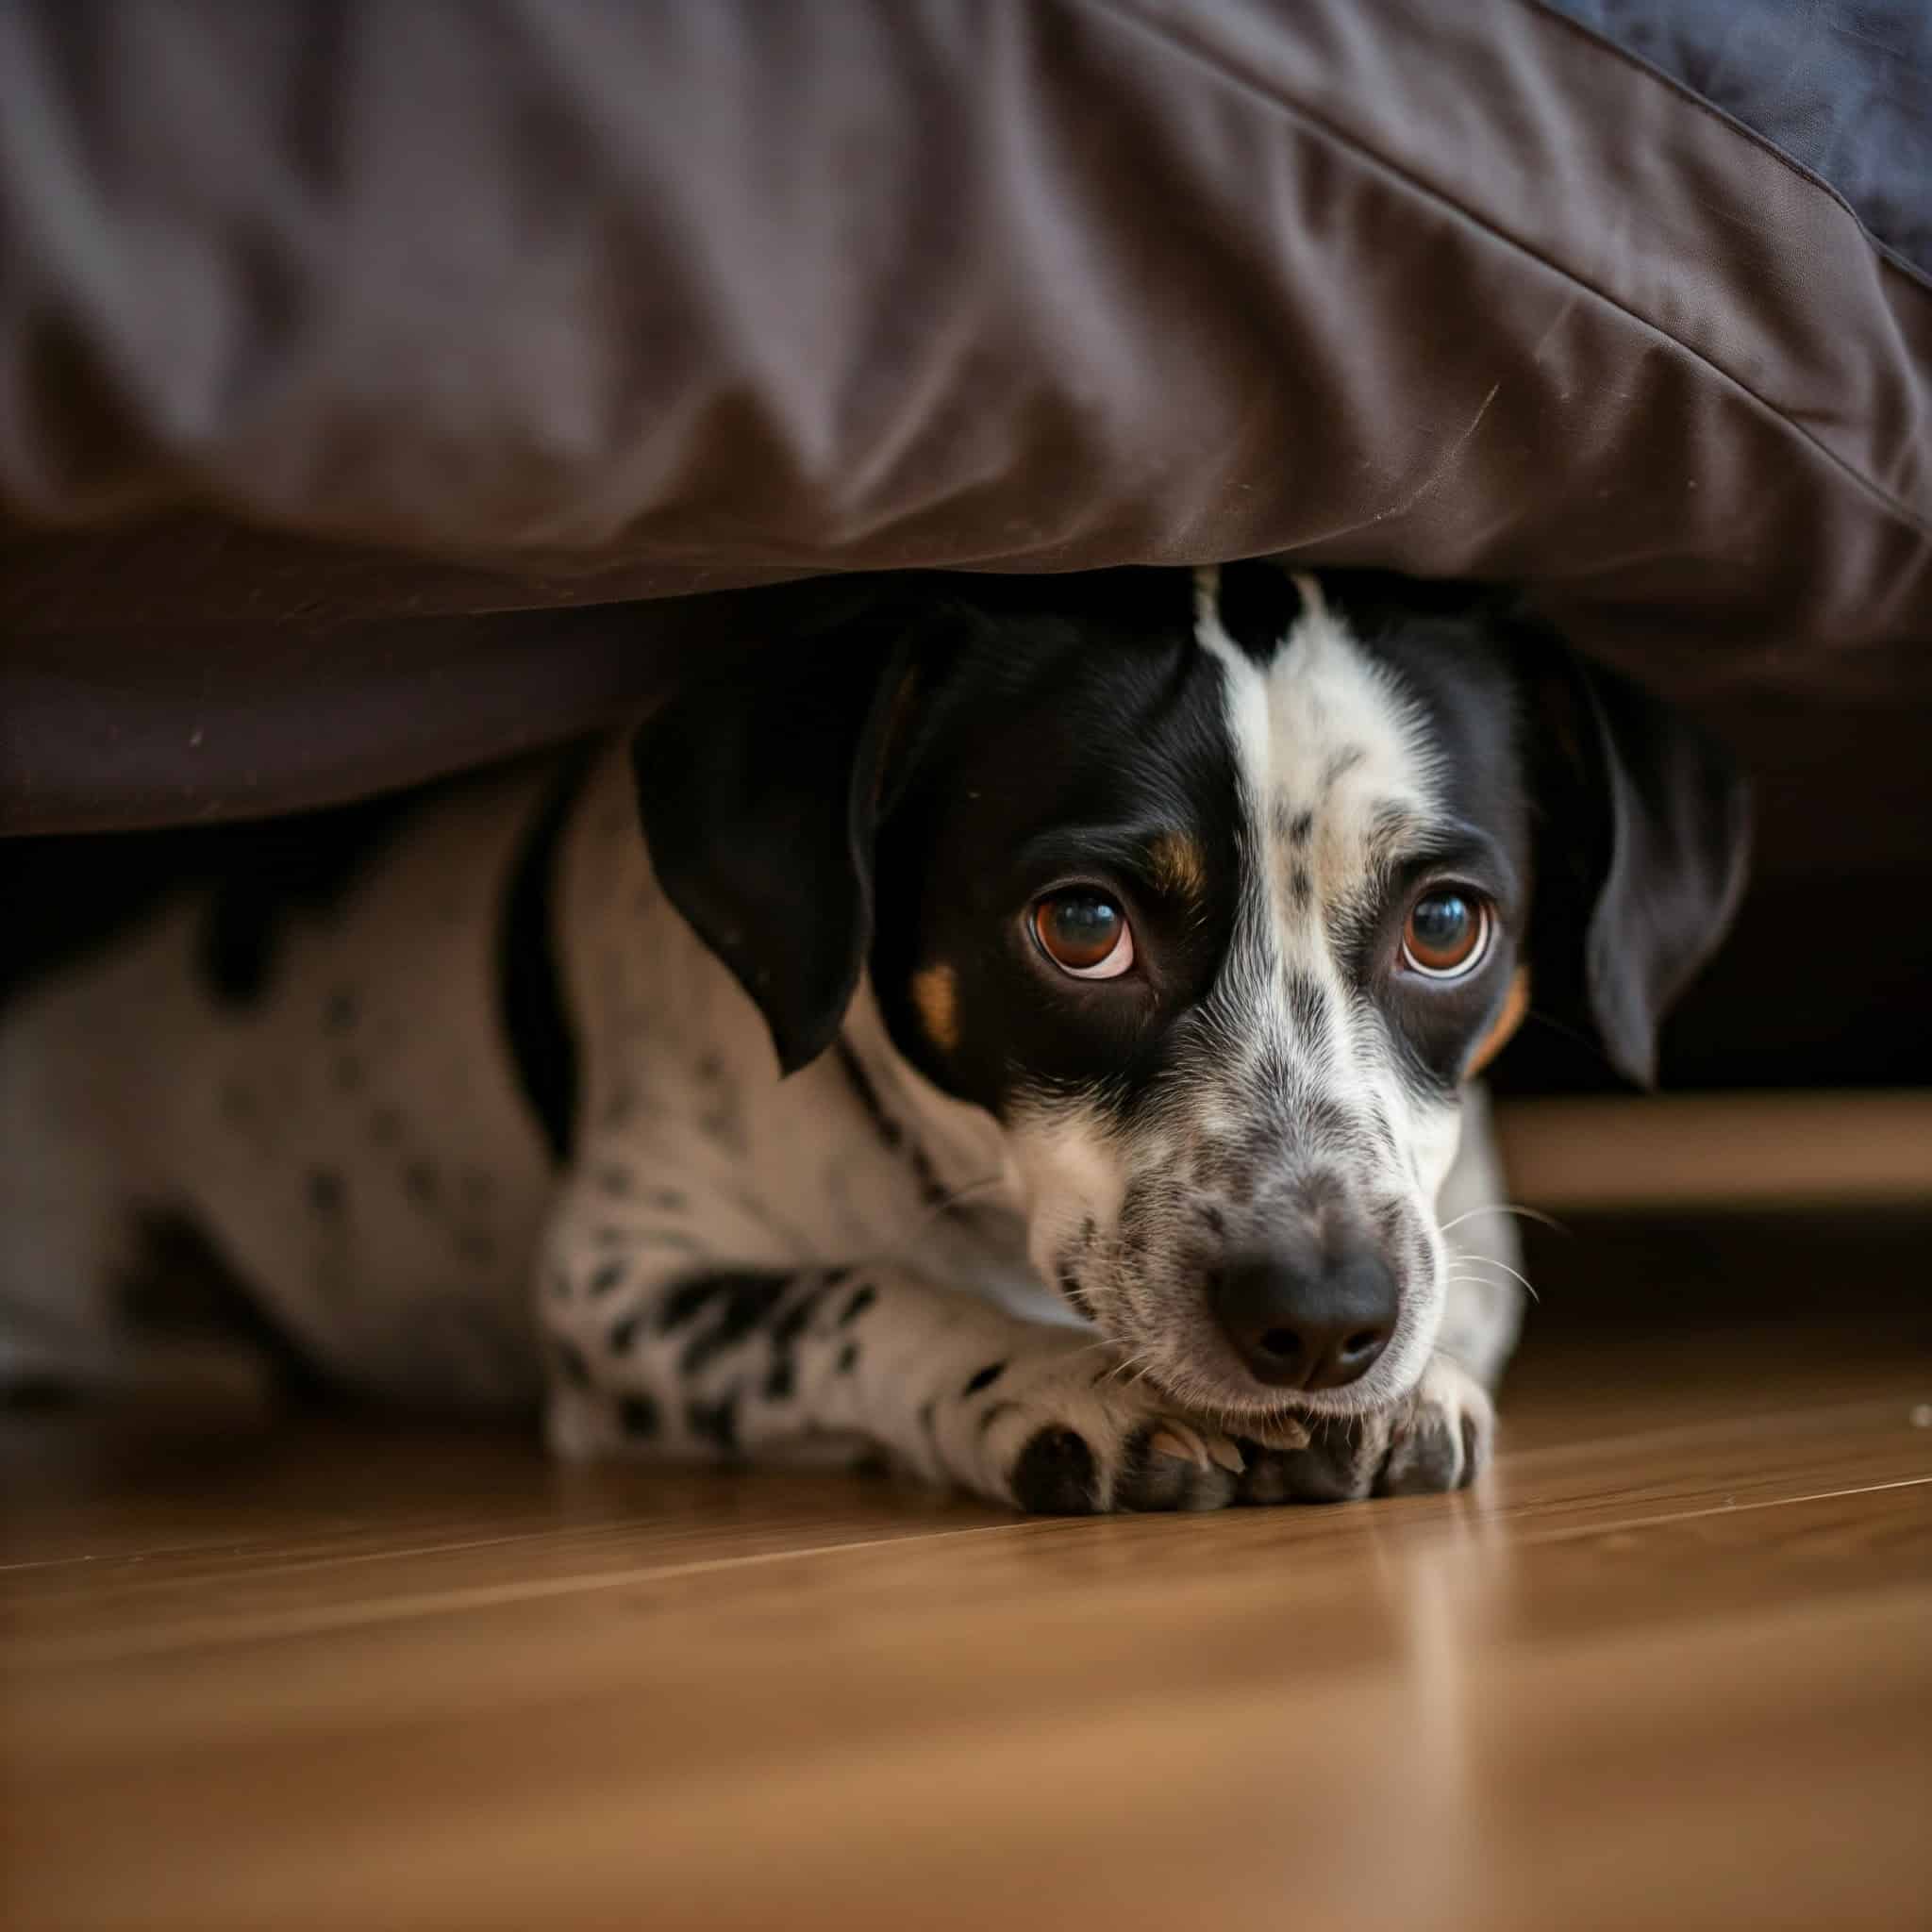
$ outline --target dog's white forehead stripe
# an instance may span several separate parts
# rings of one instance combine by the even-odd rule
[[[1391,852],[1441,811],[1441,758],[1429,739],[1421,708],[1391,672],[1357,645],[1311,577],[1295,576],[1302,606],[1281,647],[1265,666],[1255,663],[1228,637],[1217,612],[1218,571],[1205,570],[1196,575],[1196,636],[1224,667],[1229,731],[1241,778],[1249,846],[1270,885],[1274,941],[1296,963],[1319,963],[1322,914],[1369,886]]]
[[[1277,1121],[1291,1169],[1339,1159],[1353,1173],[1367,1165],[1424,1195],[1441,1177],[1434,1108],[1409,1089],[1391,1052],[1383,1017],[1351,982],[1339,916],[1376,903],[1385,890],[1386,869],[1441,812],[1442,769],[1421,707],[1390,672],[1356,641],[1315,587],[1300,586],[1302,606],[1281,647],[1262,665],[1234,645],[1202,597],[1199,640],[1224,668],[1228,724],[1240,778],[1244,858],[1241,908],[1216,1004],[1224,1058],[1220,1080],[1233,1108],[1257,1124]],[[1454,1111],[1447,1108],[1443,1127],[1453,1145]]]

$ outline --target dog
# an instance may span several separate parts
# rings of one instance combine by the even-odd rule
[[[138,1382],[170,1357],[133,1293],[143,1239],[186,1228],[327,1379],[394,1400],[541,1411],[558,1454],[891,1463],[1023,1511],[1075,1514],[1449,1490],[1470,1483],[1491,1451],[1493,1390],[1521,1322],[1520,1263],[1474,1081],[1529,1010],[1591,1028],[1617,1070],[1648,1083],[1660,1017],[1723,936],[1747,864],[1748,796],[1724,754],[1659,701],[1576,656],[1507,598],[1359,573],[1301,574],[1256,563],[1028,580],[905,579],[737,675],[687,688],[616,744],[465,783],[399,816],[357,868],[269,899],[232,879],[185,898],[17,1002],[0,1035],[0,1372],[8,1381]]]

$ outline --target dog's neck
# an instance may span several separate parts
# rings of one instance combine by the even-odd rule
[[[862,981],[846,1016],[841,1044],[856,1058],[884,1108],[923,1153],[942,1193],[920,1240],[919,1264],[930,1274],[951,1277],[1030,1320],[1086,1325],[1041,1279],[1026,1258],[1027,1197],[1008,1135],[984,1108],[943,1093],[893,1046],[868,979]]]

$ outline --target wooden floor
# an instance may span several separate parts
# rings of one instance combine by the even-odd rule
[[[1,1417],[0,1920],[8,1927],[225,1926],[1325,1927],[1907,1927],[1932,1924],[1932,1407],[1922,1244],[1881,1295],[1857,1270],[1815,1279],[1782,1310],[1692,1310],[1680,1257],[1577,1291],[1587,1320],[1552,1286],[1509,1393],[1502,1461],[1472,1496],[1197,1518],[1024,1523],[871,1481],[554,1471],[518,1441],[332,1421],[270,1430],[56,1414]]]

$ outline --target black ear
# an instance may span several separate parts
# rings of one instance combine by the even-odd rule
[[[872,938],[874,843],[886,744],[906,654],[884,613],[837,637],[786,641],[784,662],[768,661],[678,695],[639,727],[630,747],[641,819],[659,882],[670,899],[758,1005],[768,1024],[783,1074],[803,1068],[833,1042],[860,977]]]
[[[1659,1022],[1714,952],[1728,927],[1742,891],[1751,846],[1749,787],[1728,754],[1680,713],[1622,676],[1548,645],[1537,655],[1531,728],[1542,810],[1536,942],[1539,1001],[1547,993],[1543,969],[1553,950],[1561,956],[1557,979],[1580,1001],[1616,1070],[1641,1086],[1654,1086]]]

